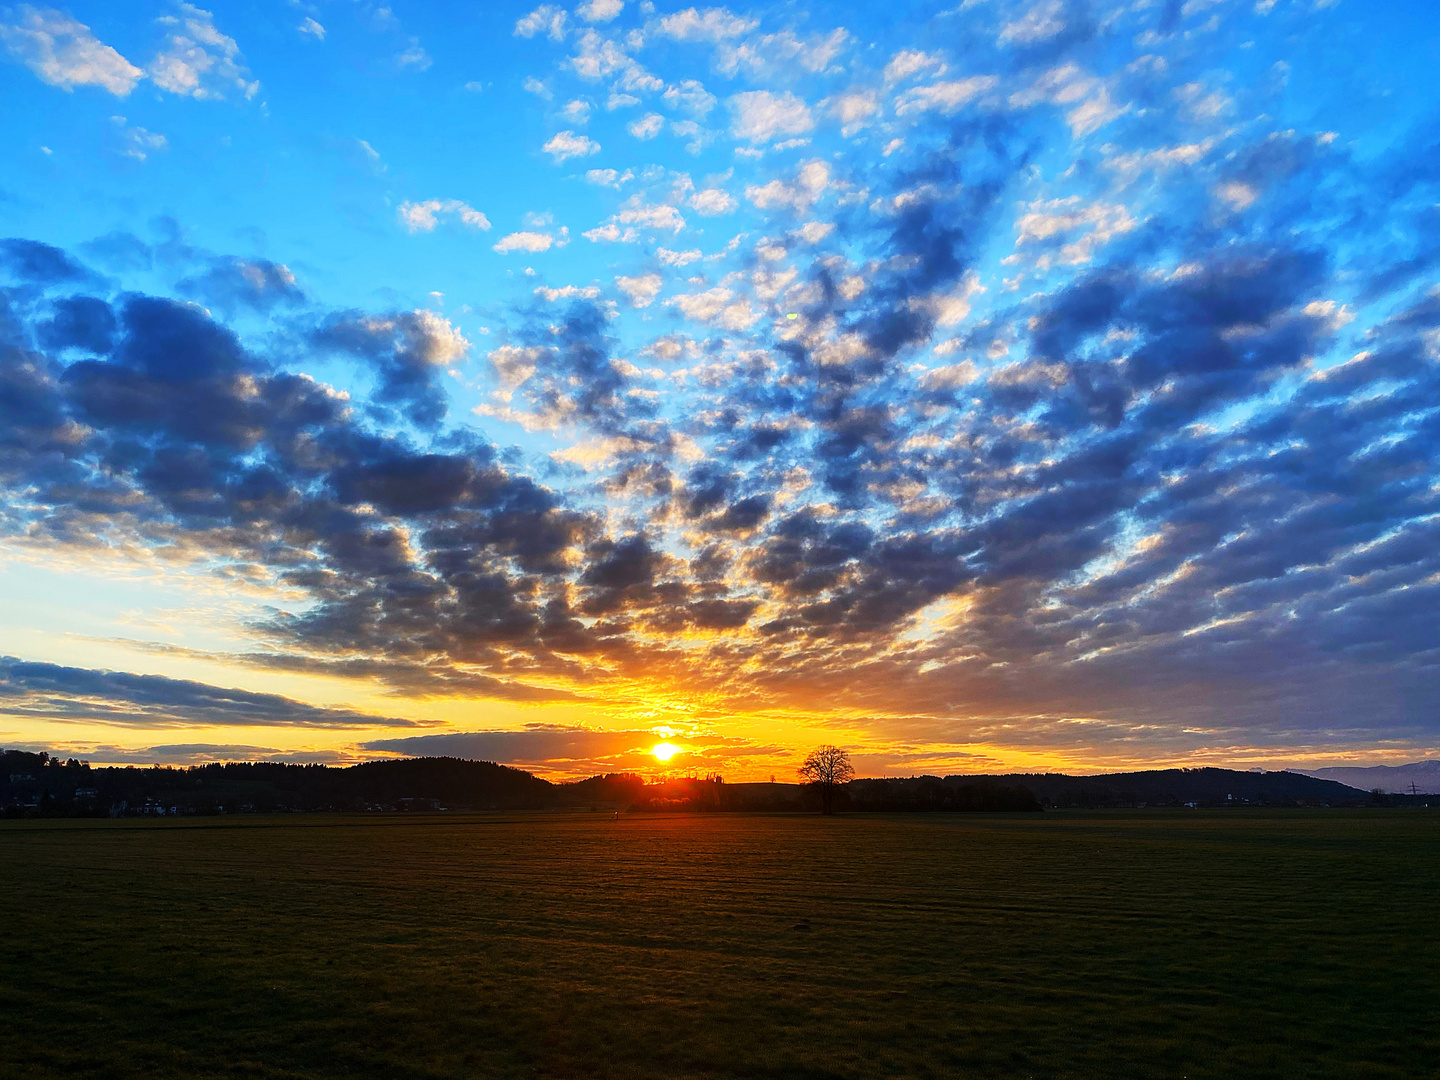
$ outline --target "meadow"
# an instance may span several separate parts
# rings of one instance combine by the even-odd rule
[[[1103,1077],[1413,1077],[1432,1074],[1440,1053],[1440,815],[1419,810],[1149,811],[815,817],[701,814],[388,815],[0,822],[0,1075],[13,1080],[76,1078],[582,1077],[586,1078]]]

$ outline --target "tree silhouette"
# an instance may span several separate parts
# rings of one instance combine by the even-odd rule
[[[812,751],[797,772],[804,782],[818,787],[821,795],[823,813],[829,815],[834,814],[834,799],[837,786],[849,782],[855,775],[846,750],[828,744]]]

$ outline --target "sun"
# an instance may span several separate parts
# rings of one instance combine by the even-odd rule
[[[674,756],[682,751],[680,747],[668,742],[662,742],[653,746],[650,752],[661,762],[667,762]]]

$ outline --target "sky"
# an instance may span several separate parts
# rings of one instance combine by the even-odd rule
[[[610,0],[564,5],[118,1],[0,8],[0,745],[118,764],[253,759],[344,762],[401,754],[450,754],[512,763],[558,779],[619,770],[787,780],[814,745],[844,746],[861,775],[1396,764],[1434,754],[1440,738],[1440,121],[1432,90],[1440,23],[1429,2],[1363,5],[1351,0],[1050,0],[698,7]]]

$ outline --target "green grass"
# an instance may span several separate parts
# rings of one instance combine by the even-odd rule
[[[607,815],[239,818],[158,822],[14,821],[0,824],[0,1075],[8,1079],[162,1077],[747,1077],[1407,1077],[1433,1075],[1440,1055],[1440,814],[1329,810],[862,817],[631,816],[614,823]]]

